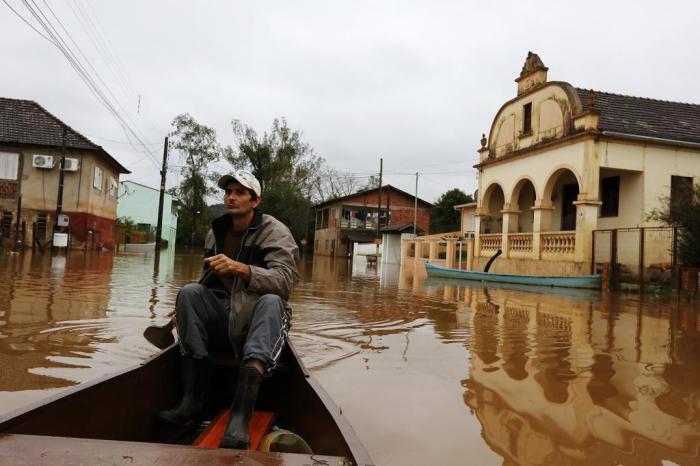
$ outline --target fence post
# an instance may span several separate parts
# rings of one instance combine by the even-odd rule
[[[672,278],[673,286],[676,290],[680,290],[680,275],[677,264],[677,228],[675,225],[672,229]]]
[[[617,236],[618,230],[614,228],[611,232],[611,250],[610,254],[611,258],[610,271],[610,290],[616,290],[618,285],[617,266]]]
[[[644,252],[645,232],[645,228],[641,226],[640,230],[639,249],[639,276],[640,286],[639,290],[640,294],[644,294]]]
[[[595,249],[596,231],[595,229],[592,233],[592,242],[591,247],[592,245],[591,256],[590,273],[592,276],[595,272],[595,265],[596,251]]]

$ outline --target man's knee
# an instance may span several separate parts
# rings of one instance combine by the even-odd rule
[[[182,287],[179,293],[178,299],[189,299],[195,296],[201,295],[206,288],[202,285],[198,283],[189,283]]]
[[[264,308],[275,309],[279,309],[279,310],[283,309],[284,305],[283,300],[278,295],[272,294],[265,294],[260,297],[257,302],[256,306]]]
[[[203,285],[196,283],[189,283],[180,289],[176,302],[176,312],[178,323],[182,318],[187,318],[187,314],[191,313],[200,314],[202,310],[201,301],[206,289]]]

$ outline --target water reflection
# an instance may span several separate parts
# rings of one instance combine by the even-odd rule
[[[300,266],[302,278],[291,299],[294,311],[291,337],[306,363],[347,414],[378,464],[459,464],[469,457],[477,464],[660,464],[663,459],[682,464],[697,464],[700,441],[700,323],[698,306],[666,299],[559,290],[505,289],[448,280],[427,280],[421,269],[368,264],[362,256],[352,261],[326,257],[309,257]],[[202,263],[200,254],[129,255],[72,253],[68,257],[12,256],[0,257],[0,412],[56,390],[131,365],[156,351],[141,338],[141,331],[152,322],[162,323],[174,304],[178,289],[198,276]],[[440,419],[438,435],[434,420]]]
[[[57,325],[58,321],[80,321],[104,318],[110,296],[106,286],[112,266],[112,255],[96,255],[74,254],[68,257],[32,255],[10,257],[2,263],[2,275],[4,286],[0,287],[0,365],[2,369],[0,377],[0,390],[28,390],[71,385],[72,381],[42,373],[36,369],[55,369],[80,366],[76,364],[60,362],[60,358],[71,357],[77,358],[84,357],[95,351],[93,341],[114,342],[114,337],[101,333],[99,328],[83,326]]]
[[[596,308],[590,301],[543,295],[516,296],[504,290],[476,290],[464,304],[472,310],[468,325],[473,338],[465,343],[471,354],[469,377],[463,381],[465,403],[475,413],[483,427],[482,436],[495,451],[516,464],[660,464],[663,458],[684,464],[697,464],[700,441],[700,379],[698,375],[698,352],[684,352],[685,347],[698,347],[697,321],[685,325],[690,331],[675,326],[671,315],[678,315],[678,306],[669,303],[623,299],[614,295],[604,298]],[[680,313],[686,321],[698,311],[686,307]]]
[[[110,253],[71,251],[68,255],[32,254],[3,256],[0,263],[0,332],[0,392],[17,392],[61,388],[117,370],[153,353],[154,349],[144,342],[138,330],[144,326],[143,318],[159,318],[171,310],[177,290],[189,277],[194,262],[190,256],[179,257],[178,263],[182,269],[177,280],[174,276],[175,254],[162,254],[154,267],[154,255],[114,255]],[[34,398],[42,396],[41,392],[35,392]],[[0,403],[7,395],[0,396]]]

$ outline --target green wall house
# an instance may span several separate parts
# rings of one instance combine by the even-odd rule
[[[120,181],[117,208],[117,217],[131,221],[132,229],[137,232],[134,236],[138,236],[140,240],[135,242],[154,242],[157,223],[159,200],[159,189],[153,188],[131,181]],[[167,240],[169,249],[175,245],[177,226],[177,218],[172,195],[166,193],[164,196],[163,221],[161,238]]]

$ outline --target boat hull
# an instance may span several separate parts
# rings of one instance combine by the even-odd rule
[[[198,434],[181,429],[168,428],[157,420],[157,412],[174,406],[180,395],[180,362],[179,347],[173,345],[139,365],[91,382],[84,383],[17,411],[0,416],[0,464],[8,464],[6,454],[10,445],[22,445],[23,439],[14,434],[53,437],[47,443],[52,445],[64,439],[87,439],[123,442],[143,442],[162,445],[175,444],[194,452],[197,448],[183,445],[183,439],[193,438]],[[372,464],[369,456],[350,425],[330,397],[307,371],[290,343],[282,353],[280,364],[285,368],[263,382],[256,406],[259,410],[277,412],[277,424],[302,436],[316,454],[346,458],[358,465]],[[216,369],[206,408],[211,416],[230,406],[237,370],[236,366],[218,365]]]
[[[526,285],[594,289],[599,289],[601,285],[601,275],[589,275],[568,277],[516,275],[460,270],[437,265],[426,262],[425,265],[428,276],[452,278],[467,280]]]

